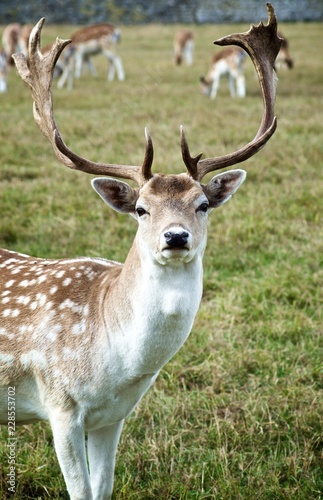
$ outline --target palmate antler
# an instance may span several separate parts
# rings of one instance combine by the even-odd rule
[[[63,40],[57,38],[50,51],[46,55],[42,54],[40,47],[41,32],[45,19],[41,18],[32,30],[29,41],[29,61],[28,66],[25,56],[20,53],[13,55],[19,74],[26,85],[30,88],[34,102],[33,111],[35,121],[42,132],[49,140],[58,159],[69,168],[79,170],[90,174],[105,175],[134,180],[140,187],[152,177],[151,168],[153,160],[153,148],[152,141],[147,129],[145,129],[146,141],[146,150],[142,166],[134,166],[96,163],[81,157],[74,153],[64,144],[53,115],[52,80],[55,65],[61,53],[72,40]]]
[[[70,41],[57,38],[50,52],[45,55],[41,54],[40,45],[41,32],[44,22],[43,17],[32,30],[29,41],[29,66],[23,54],[13,54],[18,71],[22,79],[31,90],[34,103],[34,118],[40,129],[50,142],[58,159],[65,165],[70,168],[97,175],[105,175],[133,180],[140,186],[146,183],[153,175],[151,169],[153,158],[153,144],[147,129],[145,129],[146,141],[146,149],[143,164],[138,166],[96,163],[79,156],[66,146],[58,130],[53,114],[52,83],[54,68],[61,53]],[[223,156],[201,160],[202,153],[195,157],[191,157],[183,130],[181,127],[181,143],[183,160],[190,176],[199,181],[209,172],[227,167],[246,160],[259,151],[273,134],[276,128],[276,119],[274,115],[274,108],[277,80],[273,67],[282,41],[277,37],[277,20],[272,6],[268,2],[268,26],[261,23],[256,27],[252,26],[247,33],[230,35],[214,42],[219,45],[227,45],[234,44],[243,48],[250,56],[256,68],[263,96],[264,110],[262,121],[254,140],[234,153]]]
[[[264,107],[262,120],[258,131],[255,137],[252,141],[242,148],[233,153],[222,156],[200,160],[202,153],[195,157],[191,157],[186,139],[182,127],[181,130],[181,143],[183,160],[191,176],[195,179],[199,181],[209,172],[221,169],[242,162],[246,160],[258,152],[266,143],[276,130],[277,121],[274,115],[274,106],[276,94],[277,80],[276,74],[274,70],[274,64],[281,45],[282,41],[277,35],[277,19],[273,8],[271,4],[267,2],[268,19],[268,23],[265,27],[262,22],[257,26],[252,26],[249,31],[245,33],[229,35],[214,42],[216,44],[221,46],[228,45],[237,45],[241,47],[249,54],[255,67],[258,77],[263,97]]]

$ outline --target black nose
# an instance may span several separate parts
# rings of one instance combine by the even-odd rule
[[[164,233],[164,235],[167,245],[172,248],[183,248],[187,243],[189,235],[188,233],[184,231],[180,233],[170,232],[171,231]]]

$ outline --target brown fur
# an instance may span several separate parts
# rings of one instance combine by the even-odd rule
[[[240,50],[243,50],[238,47],[228,47],[216,53],[215,53],[212,58],[211,61],[211,66],[212,66],[217,62],[222,59],[226,59],[242,51]]]
[[[53,260],[39,259],[0,249],[0,261],[2,288],[0,295],[0,344],[2,354],[15,352],[15,365],[9,365],[9,372],[0,371],[0,386],[13,380],[29,374],[22,367],[20,360],[22,355],[33,350],[42,352],[46,359],[46,351],[50,352],[48,359],[53,355],[53,349],[57,349],[57,359],[60,359],[60,369],[67,376],[72,376],[73,367],[68,360],[64,363],[62,353],[65,348],[75,352],[75,356],[87,364],[86,351],[92,342],[92,334],[97,331],[99,325],[93,323],[93,318],[98,318],[94,311],[100,304],[100,300],[91,301],[91,297],[100,297],[100,289],[104,283],[103,301],[109,289],[109,285],[115,281],[122,269],[121,264],[100,259],[67,259]],[[76,326],[81,324],[83,319],[87,318],[82,328],[83,334],[76,334]],[[42,337],[35,333],[42,324]],[[91,311],[87,311],[87,304],[94,304]],[[91,367],[84,367],[85,371]]]
[[[73,33],[71,37],[72,43],[76,44],[79,43],[83,43],[93,39],[98,39],[102,37],[109,36],[113,35],[116,29],[112,24],[107,24],[102,23],[102,24],[93,25],[84,27]]]

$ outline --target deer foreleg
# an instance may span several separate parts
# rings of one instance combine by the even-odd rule
[[[123,81],[125,79],[125,75],[123,66],[122,61],[120,57],[116,55],[113,55],[108,58],[110,65],[108,75],[108,80],[111,81],[114,79],[115,71],[116,69],[118,78],[119,81]]]
[[[97,72],[96,71],[94,65],[90,56],[84,56],[84,63],[86,63],[92,76],[96,77],[97,76]]]
[[[57,84],[59,89],[62,89],[67,81],[67,86],[68,90],[71,90],[73,86],[73,81],[74,63],[70,61],[64,66],[64,67],[63,71],[59,79]]]
[[[83,60],[83,54],[76,52],[75,57],[74,55],[75,61],[75,76],[76,78],[80,78],[82,72]]]
[[[246,93],[246,87],[245,78],[243,74],[239,74],[236,79],[237,91],[237,96],[242,98],[245,97]]]
[[[215,98],[217,94],[219,84],[220,80],[220,75],[215,75],[217,76],[213,77],[213,81],[212,83],[210,95],[211,99],[215,99]]]
[[[185,56],[186,64],[190,66],[193,62],[193,49],[194,45],[192,41],[189,41],[186,45],[184,53]]]
[[[93,431],[89,431],[88,436],[88,456],[89,462],[91,483],[93,496],[93,500],[109,500],[112,494],[116,453],[119,440],[123,425],[123,420],[112,425]]]
[[[50,413],[50,421],[53,434],[56,452],[58,459],[66,484],[71,500],[93,500],[88,469],[86,460],[85,437],[83,426],[78,422],[77,417],[69,413],[57,410]]]

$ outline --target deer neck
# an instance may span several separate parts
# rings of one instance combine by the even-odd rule
[[[110,339],[109,344],[114,343],[116,349],[120,352],[127,351],[127,355],[123,357],[131,367],[142,363],[141,370],[152,373],[158,371],[177,351],[185,341],[191,330],[195,316],[201,300],[203,271],[202,266],[202,256],[198,255],[189,263],[176,263],[176,265],[162,265],[152,259],[148,259],[140,254],[135,240],[120,274],[111,291],[105,312],[106,316],[106,324],[112,324],[112,330],[109,334]]]

